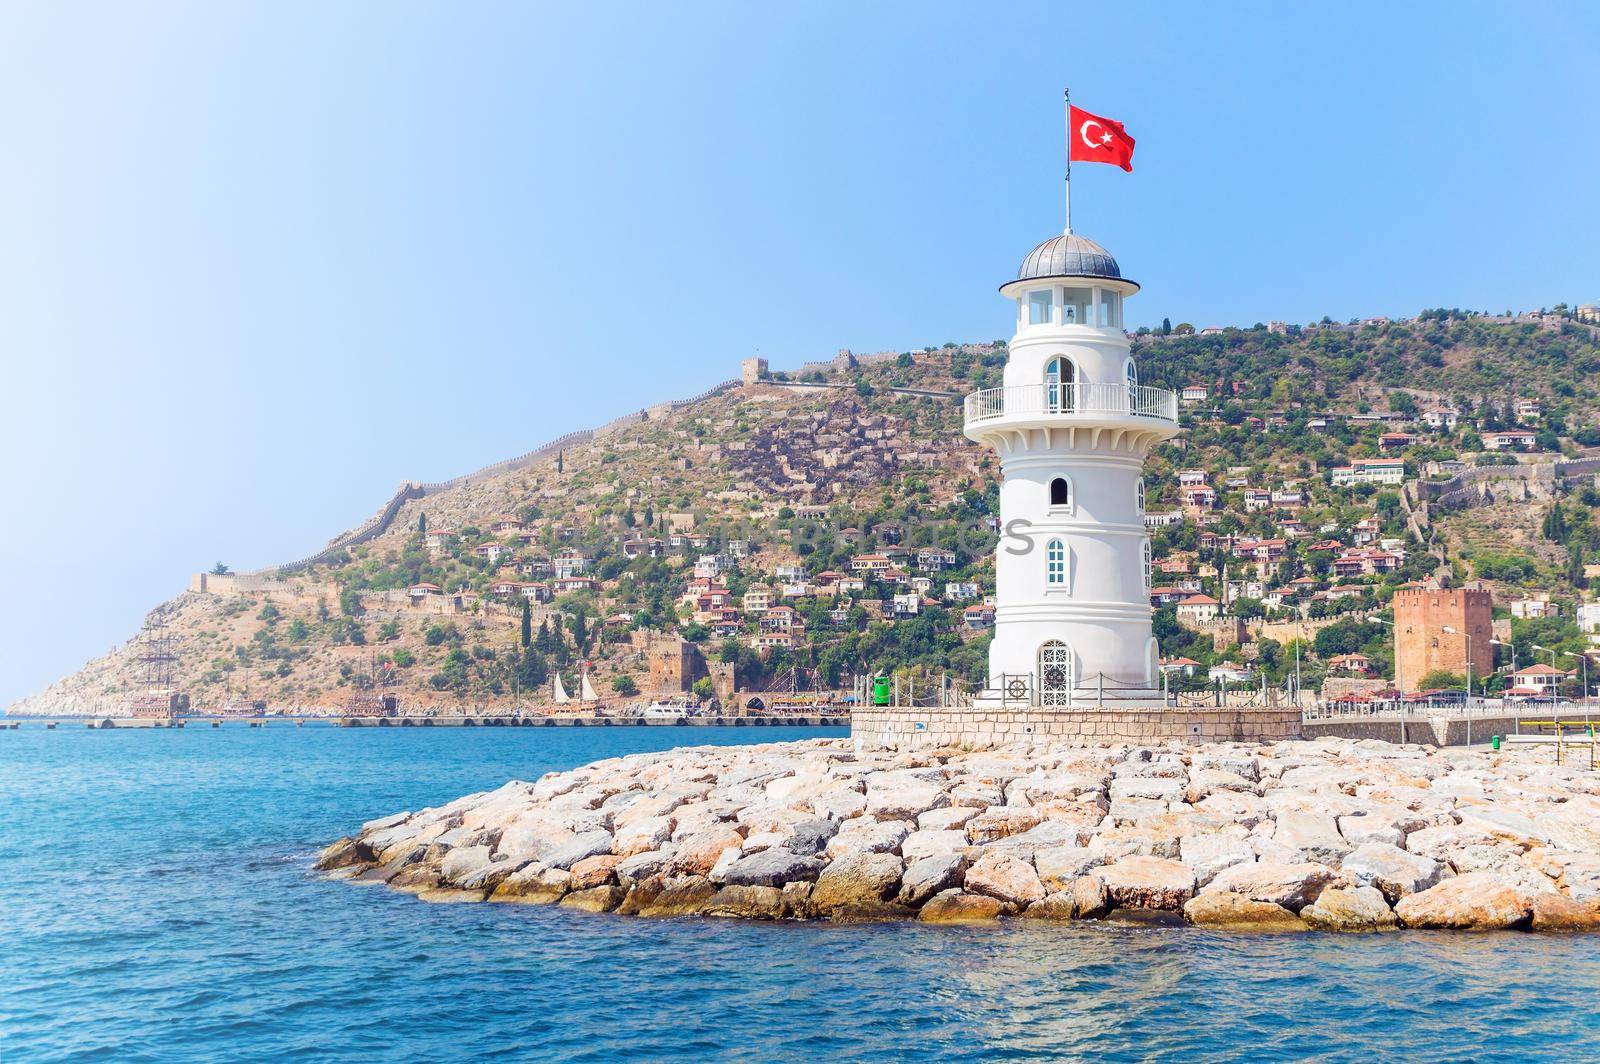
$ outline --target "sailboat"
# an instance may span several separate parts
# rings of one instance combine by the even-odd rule
[[[559,705],[569,704],[572,700],[565,690],[560,674],[557,671],[554,675],[554,702]]]
[[[598,702],[599,698],[589,678],[587,671],[581,675],[580,696],[581,700],[585,702]]]

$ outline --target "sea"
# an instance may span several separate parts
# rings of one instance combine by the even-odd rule
[[[428,905],[407,894],[325,879],[311,868],[317,849],[367,820],[607,757],[686,744],[730,744],[843,734],[836,730],[713,728],[466,729],[204,728],[99,731],[29,725],[0,733],[0,1061],[482,1060],[591,1061],[896,1061],[900,1060],[1331,1061],[1593,1060],[1600,1057],[1600,939],[1510,933],[1253,936],[1105,923],[949,928],[916,925],[763,924],[707,919],[653,921],[512,905]]]

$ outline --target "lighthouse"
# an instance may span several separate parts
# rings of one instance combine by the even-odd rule
[[[1035,246],[999,293],[1014,303],[1016,323],[1001,387],[981,390],[965,397],[964,435],[995,450],[1001,461],[1000,540],[996,552],[996,615],[984,703],[1059,707],[1155,697],[1161,689],[1150,602],[1152,555],[1144,519],[1143,465],[1151,447],[1179,432],[1175,392],[1141,384],[1130,341],[1123,329],[1124,302],[1139,291],[1105,247],[1069,231]]]

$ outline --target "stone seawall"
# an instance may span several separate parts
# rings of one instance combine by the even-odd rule
[[[1012,708],[1008,709],[888,707],[857,707],[852,714],[852,737],[858,748],[906,751],[944,747],[988,748],[1027,740],[1058,740],[1103,743],[1156,743],[1174,740],[1193,742],[1273,742],[1300,737],[1301,712],[1296,708],[1259,709],[1239,707],[1173,708],[1158,705],[1143,707]]]

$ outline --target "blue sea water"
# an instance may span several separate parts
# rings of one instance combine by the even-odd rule
[[[470,729],[190,728],[180,731],[44,731],[36,725],[0,733],[0,1060],[559,1060],[1337,1060],[1575,1060],[1600,1058],[1600,940],[1526,935],[1237,936],[1179,928],[1003,925],[994,929],[640,920],[537,907],[427,904],[397,892],[322,879],[310,869],[315,849],[365,820],[608,756],[689,742],[725,744],[834,733],[775,729]]]

